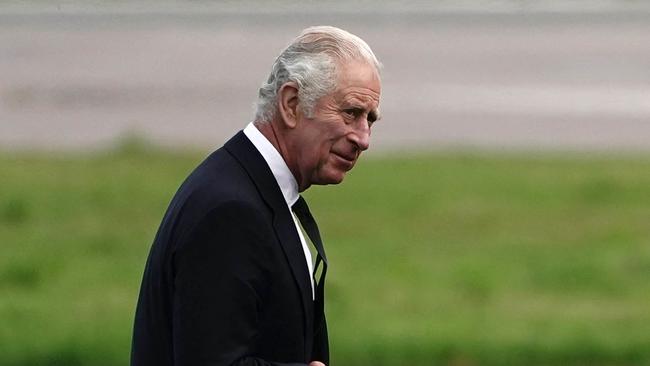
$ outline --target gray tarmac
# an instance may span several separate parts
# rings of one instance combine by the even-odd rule
[[[260,83],[266,78],[274,57],[302,28],[319,23],[342,27],[366,39],[383,63],[382,120],[374,126],[371,146],[374,150],[460,148],[594,150],[650,150],[650,10],[586,11],[460,11],[456,9],[417,9],[393,7],[376,10],[283,10],[226,8],[189,11],[174,9],[157,12],[132,8],[115,11],[41,11],[7,7],[0,9],[0,150],[82,150],[107,148],[126,135],[138,135],[159,144],[210,149],[218,146],[253,118],[252,106]]]

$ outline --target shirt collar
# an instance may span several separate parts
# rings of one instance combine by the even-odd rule
[[[246,127],[243,131],[246,136],[260,153],[268,165],[280,188],[288,207],[291,207],[298,199],[299,195],[297,182],[282,157],[276,149],[264,135],[259,131],[252,121]]]

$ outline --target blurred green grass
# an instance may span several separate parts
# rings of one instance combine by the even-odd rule
[[[364,159],[340,187],[313,187],[306,195],[323,233],[331,263],[329,275],[327,302],[334,365],[650,365],[650,158],[546,154],[507,154],[472,152],[439,152],[426,154],[402,154]],[[47,365],[124,365],[128,363],[133,314],[144,263],[150,245],[165,208],[179,184],[203,157],[200,153],[167,152],[129,143],[110,153],[75,155],[0,153],[0,364],[8,366]]]

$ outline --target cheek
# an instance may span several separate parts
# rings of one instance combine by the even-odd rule
[[[326,167],[331,164],[332,159],[331,154],[333,147],[333,142],[328,139],[324,139],[320,138],[320,139],[312,141],[312,143],[301,158],[306,166],[307,167],[315,172],[323,170]]]
[[[334,144],[338,143],[338,142],[344,134],[340,128],[325,128],[318,130],[311,140],[310,148],[315,152],[322,154],[329,152]]]
[[[336,148],[336,144],[343,144],[346,138],[347,128],[345,122],[336,116],[322,117],[312,122],[314,124],[308,136],[304,136],[305,140],[307,146],[303,150],[304,154],[303,159],[317,165],[319,167],[327,163],[330,158],[331,151]]]
[[[331,145],[321,139],[315,139],[310,141],[297,157],[304,171],[318,170],[327,162]]]

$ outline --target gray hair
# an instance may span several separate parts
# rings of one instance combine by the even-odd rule
[[[365,62],[374,66],[379,73],[381,65],[368,45],[360,38],[348,32],[338,28],[329,26],[316,26],[307,28],[282,51],[275,61],[268,79],[260,88],[257,102],[255,104],[255,120],[259,122],[268,122],[272,120],[277,109],[277,92],[282,85],[288,82],[295,82],[298,86],[298,97],[301,103],[302,111],[309,117],[313,117],[313,109],[320,98],[334,91],[336,87],[337,66],[353,60]]]

